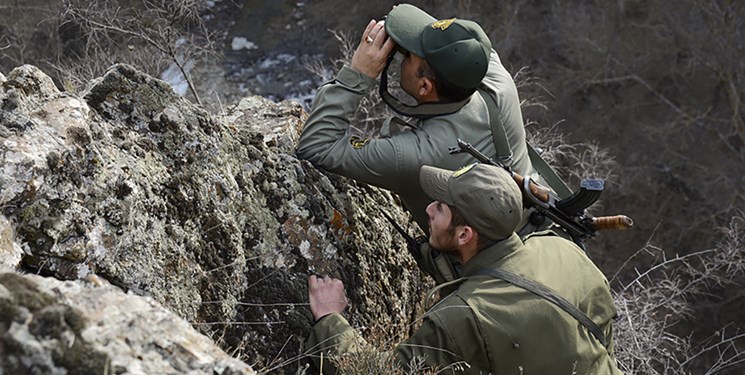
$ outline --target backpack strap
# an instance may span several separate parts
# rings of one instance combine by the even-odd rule
[[[589,330],[594,337],[605,347],[608,348],[608,342],[601,328],[590,319],[589,317],[568,301],[549,288],[539,283],[503,269],[481,269],[474,274],[477,275],[491,276],[508,282],[531,292],[553,303],[570,315]]]

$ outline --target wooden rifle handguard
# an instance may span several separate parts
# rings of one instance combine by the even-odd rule
[[[546,203],[550,203],[550,190],[535,183],[531,180],[529,185],[530,193],[536,198],[542,202]],[[518,184],[518,186],[523,186],[525,178],[521,175],[513,172],[512,174],[513,178]]]
[[[609,216],[593,217],[590,222],[590,226],[596,230],[609,230],[607,229],[621,230],[630,229],[634,224],[632,219],[627,216],[623,215],[617,215],[613,216]]]

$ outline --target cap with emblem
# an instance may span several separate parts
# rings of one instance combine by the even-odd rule
[[[450,84],[459,87],[467,89],[476,89],[486,74],[490,57],[491,43],[481,27],[473,21],[455,19],[437,20],[422,10],[410,4],[401,4],[394,7],[387,16],[385,22],[385,29],[388,35],[401,47],[412,53],[424,58],[434,71]]]
[[[521,222],[522,214],[522,196],[519,188],[508,172],[501,168],[485,164],[473,164],[455,171],[451,171],[429,166],[422,166],[420,170],[420,183],[425,193],[431,198],[457,208],[461,212],[468,223],[482,235],[492,240],[499,240],[509,237]]]

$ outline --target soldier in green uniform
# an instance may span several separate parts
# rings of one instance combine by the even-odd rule
[[[481,27],[472,21],[453,19],[437,20],[413,5],[401,4],[393,8],[383,22],[372,21],[367,25],[349,67],[343,67],[334,79],[319,89],[296,150],[298,156],[323,169],[390,190],[398,194],[421,228],[426,231],[428,223],[424,210],[429,201],[419,185],[417,178],[420,167],[425,164],[453,170],[475,161],[469,154],[449,155],[448,150],[460,138],[490,157],[496,157],[522,175],[536,177],[528,154],[520,102],[515,84]],[[396,45],[407,51],[401,66],[401,87],[420,104],[410,109],[418,119],[411,129],[391,136],[374,139],[360,139],[350,134],[350,119],[359,106],[361,98],[372,88],[375,78],[381,74]]]
[[[607,280],[577,245],[548,231],[533,233],[523,240],[514,233],[522,218],[522,198],[518,187],[505,170],[489,165],[475,164],[454,172],[427,166],[422,167],[419,177],[424,190],[434,201],[425,208],[430,230],[429,244],[460,258],[463,277],[449,283],[456,290],[444,297],[425,314],[420,328],[391,353],[381,353],[381,357],[392,356],[404,367],[416,358],[423,358],[425,365],[467,374],[620,374],[613,355],[612,336],[612,319],[616,313]],[[310,308],[316,321],[306,344],[306,351],[318,366],[321,352],[325,357],[323,374],[333,373],[336,369],[328,363],[329,354],[343,355],[372,350],[341,314],[346,306],[342,281],[335,279],[310,276],[309,281]]]

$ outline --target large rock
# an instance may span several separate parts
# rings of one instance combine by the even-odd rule
[[[310,326],[306,280],[310,273],[337,275],[347,283],[354,324],[410,322],[424,288],[418,270],[402,250],[403,244],[380,214],[384,209],[403,221],[405,216],[389,193],[323,172],[294,157],[293,148],[305,115],[299,106],[288,103],[275,104],[259,97],[246,98],[217,119],[175,94],[167,84],[120,64],[91,84],[81,99],[58,91],[48,77],[31,65],[14,69],[0,85],[0,202],[8,226],[0,223],[0,256],[15,267],[64,280],[82,279],[94,274],[131,293],[151,297],[232,349],[240,349],[246,360],[276,372],[291,371],[302,363],[292,362]]]
[[[203,374],[207,375],[256,374],[249,366],[229,356],[209,339],[192,328],[187,322],[165,309],[151,298],[128,294],[94,276],[89,276],[88,281],[61,281],[51,278],[0,272],[0,374],[102,374]]]

